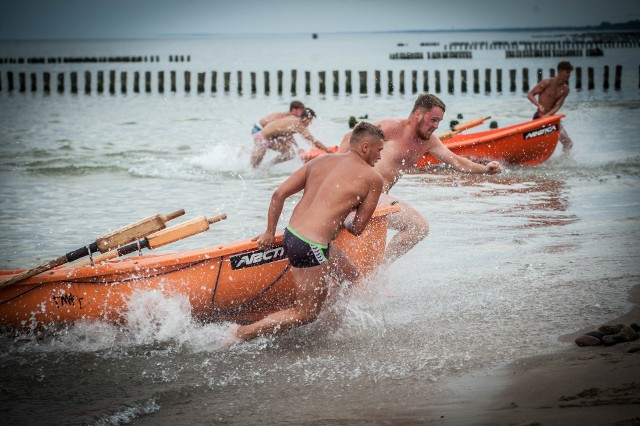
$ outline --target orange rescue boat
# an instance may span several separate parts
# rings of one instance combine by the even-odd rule
[[[260,250],[255,241],[248,240],[197,250],[175,253],[139,256],[110,261],[97,265],[73,265],[55,268],[17,283],[0,288],[0,329],[37,329],[42,327],[68,323],[83,319],[123,323],[130,298],[134,292],[144,290],[158,290],[168,295],[183,294],[189,298],[193,317],[205,321],[225,321],[248,322],[260,319],[272,312],[292,306],[294,299],[293,281],[282,244],[282,230],[276,234],[276,246],[267,250]],[[386,242],[386,215],[399,210],[398,206],[386,206],[377,209],[364,232],[358,238],[343,229],[334,242],[363,273],[373,272],[381,262]],[[23,271],[0,271],[0,279],[7,279]]]

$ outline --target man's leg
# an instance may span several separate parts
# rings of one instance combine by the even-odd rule
[[[563,153],[567,155],[570,151],[573,145],[573,143],[571,139],[568,135],[564,128],[564,126],[562,126],[559,133],[559,139],[561,143],[563,146]]]
[[[295,284],[296,302],[294,307],[276,312],[254,323],[238,327],[235,333],[237,338],[244,340],[249,340],[259,336],[276,334],[314,321],[317,317],[327,296],[327,287],[325,278],[328,268],[328,263],[318,266],[306,268],[291,268]]]
[[[255,168],[259,166],[263,159],[265,154],[266,154],[267,148],[263,146],[256,144],[254,144],[250,162],[252,167]]]
[[[280,153],[280,155],[276,156],[272,161],[273,164],[277,164],[283,162],[291,160],[295,155],[293,147],[295,146],[295,141],[291,135],[287,137],[283,137],[279,139],[277,144],[272,147]]]
[[[385,268],[407,252],[428,235],[429,231],[429,224],[420,214],[420,213],[406,203],[401,202],[386,194],[382,194],[378,205],[399,205],[401,209],[399,212],[392,213],[387,216],[387,228],[398,231],[387,245],[381,268]]]

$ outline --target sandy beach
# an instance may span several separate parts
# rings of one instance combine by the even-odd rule
[[[558,340],[567,344],[566,351],[521,359],[506,365],[477,372],[451,381],[441,395],[422,410],[407,412],[407,416],[397,420],[396,424],[489,425],[610,425],[621,426],[640,425],[640,352],[630,353],[630,349],[640,347],[640,340],[609,346],[578,347],[574,342],[575,338],[602,324],[595,324],[567,335],[560,336]],[[635,305],[630,312],[606,324],[628,324],[640,321],[640,286],[636,286],[629,292],[629,300]]]

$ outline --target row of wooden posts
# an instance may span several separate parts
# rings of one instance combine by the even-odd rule
[[[105,87],[105,71],[97,71],[96,93],[108,92],[115,95],[117,88],[116,71],[108,71],[108,82]],[[474,93],[480,93],[480,70],[473,69],[470,82],[467,70],[460,70],[461,92],[467,93],[469,82]],[[144,81],[141,87],[141,73],[136,71],[133,75],[133,93],[152,92],[152,73],[148,71],[144,73]],[[405,84],[410,84],[412,93],[418,93],[418,70],[411,71],[409,83],[405,79],[405,70],[398,73],[398,92],[405,93]],[[4,90],[13,93],[16,89],[13,71],[6,71],[7,88],[3,88],[0,73],[0,92]],[[327,94],[327,72],[318,71],[318,93]],[[367,71],[359,71],[359,94],[368,94]],[[446,77],[447,92],[455,93],[455,70],[447,70]],[[484,92],[492,92],[492,69],[484,69]],[[517,70],[511,68],[508,72],[509,78],[509,91],[517,92]],[[521,71],[522,91],[530,91],[529,69],[524,67]],[[88,94],[92,92],[93,74],[89,71],[84,72],[84,92]],[[71,93],[79,93],[78,72],[69,72]],[[353,93],[352,80],[352,71],[346,70],[344,76],[344,87],[347,94]],[[196,87],[197,93],[204,93],[206,72],[197,73]],[[27,74],[19,71],[17,91],[27,92]],[[496,92],[503,92],[503,69],[495,69]],[[165,93],[165,71],[158,71],[157,80],[157,93]],[[42,75],[42,86],[45,92],[50,92],[52,87],[51,74],[45,71]],[[441,93],[443,78],[440,71],[434,70],[434,88],[436,93]],[[65,73],[59,72],[56,77],[56,90],[60,93],[65,92]],[[222,72],[223,92],[231,92],[231,72]],[[613,86],[618,91],[621,87],[622,65],[616,65]],[[594,67],[587,67],[587,89],[591,90],[595,89]],[[121,93],[128,93],[128,80],[126,71],[121,71],[119,80]],[[374,92],[378,94],[382,93],[381,72],[376,70],[374,74]],[[177,71],[169,71],[169,91],[177,92]],[[218,93],[218,73],[211,70],[210,89],[211,93]],[[582,68],[575,67],[575,89],[583,89]],[[333,94],[340,94],[340,71],[333,71]],[[424,70],[421,91],[430,92],[429,79],[429,70]],[[297,70],[291,70],[291,94],[297,94]],[[191,72],[184,71],[184,92],[191,92]],[[257,94],[257,73],[251,71],[250,78],[251,94]],[[608,89],[610,70],[609,66],[604,66],[602,89]],[[29,76],[31,92],[36,92],[38,88],[37,74],[32,72]],[[283,71],[277,71],[277,94],[283,94]],[[311,72],[305,70],[305,94],[311,94]],[[388,82],[387,90],[390,95],[396,88],[394,84],[393,71],[388,71]],[[264,94],[270,94],[270,72],[264,71]],[[237,93],[243,93],[243,73],[237,70]],[[536,73],[536,83],[542,79],[544,70],[538,69]],[[556,71],[550,68],[549,75],[554,76]]]

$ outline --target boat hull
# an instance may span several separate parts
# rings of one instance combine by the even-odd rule
[[[455,154],[477,161],[499,161],[505,163],[529,166],[536,166],[547,160],[555,151],[559,138],[561,128],[560,119],[565,115],[559,114],[503,128],[473,133],[460,133],[442,142]],[[423,157],[417,162],[416,167],[426,167],[440,163],[438,159],[429,154]]]
[[[255,241],[246,240],[226,245],[186,252],[133,257],[93,266],[75,267],[59,267],[14,285],[0,288],[0,326],[5,329],[10,328],[33,329],[82,320],[97,320],[119,323],[124,322],[135,292],[148,290],[160,291],[168,296],[181,294],[189,298],[193,317],[203,321],[225,321],[248,322],[257,320],[275,311],[292,306],[294,301],[294,287],[289,265],[282,246],[282,231],[276,235],[276,245],[268,250],[260,250]],[[381,261],[386,242],[386,215],[399,209],[395,207],[380,207],[364,231],[358,238],[343,230],[334,242],[362,272],[367,273],[375,270]],[[22,271],[0,271],[0,276],[11,276]]]

